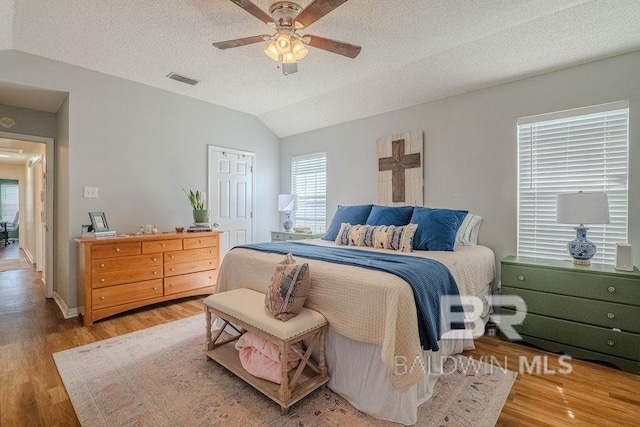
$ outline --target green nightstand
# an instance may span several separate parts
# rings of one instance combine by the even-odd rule
[[[525,320],[515,328],[524,341],[553,352],[563,352],[575,357],[609,362],[628,372],[640,375],[640,273],[637,268],[632,272],[617,271],[612,267],[594,264],[590,266],[575,265],[569,261],[559,261],[510,256],[501,261],[502,295],[515,295],[523,299],[527,306],[527,314]],[[514,313],[510,310],[502,309],[505,314]]]
[[[271,242],[280,241],[297,240],[322,238],[324,234],[322,233],[302,233],[282,231],[271,231]]]

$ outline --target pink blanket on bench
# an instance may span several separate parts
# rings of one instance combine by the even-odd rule
[[[251,374],[257,377],[279,384],[281,383],[281,373],[280,352],[278,346],[274,343],[266,340],[250,332],[246,332],[236,342],[235,347],[239,352],[240,361],[244,369]],[[288,370],[296,368],[299,363],[300,358],[295,352],[291,350],[288,356]],[[301,352],[302,349],[299,343],[292,345]]]

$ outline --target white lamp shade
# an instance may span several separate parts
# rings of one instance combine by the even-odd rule
[[[569,224],[606,224],[610,223],[610,218],[607,193],[603,192],[580,192],[576,193],[561,194],[557,195],[557,222]]]
[[[279,194],[278,197],[278,210],[282,212],[288,212],[297,210],[298,198],[297,194]]]

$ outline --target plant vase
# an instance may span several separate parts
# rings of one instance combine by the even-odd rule
[[[194,209],[193,212],[193,218],[195,223],[209,223],[210,218],[209,214],[209,210],[204,210]]]

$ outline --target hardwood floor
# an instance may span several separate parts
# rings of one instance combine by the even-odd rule
[[[30,270],[0,272],[0,426],[66,426],[79,424],[52,358],[55,352],[179,319],[202,312],[202,298],[185,299],[175,303],[164,303],[100,321],[90,327],[83,327],[77,318],[63,320],[56,303],[44,298],[44,289],[38,273]],[[573,373],[566,375],[519,375],[498,421],[498,425],[505,426],[577,425],[640,426],[640,377],[595,363],[572,360]],[[548,370],[557,370],[559,366],[556,355],[523,345],[508,343],[495,337],[485,336],[478,341],[476,350],[464,354],[487,361],[493,356],[495,366],[518,371],[520,355],[531,361],[536,356],[549,356]],[[0,259],[18,257],[17,244],[0,249]]]

